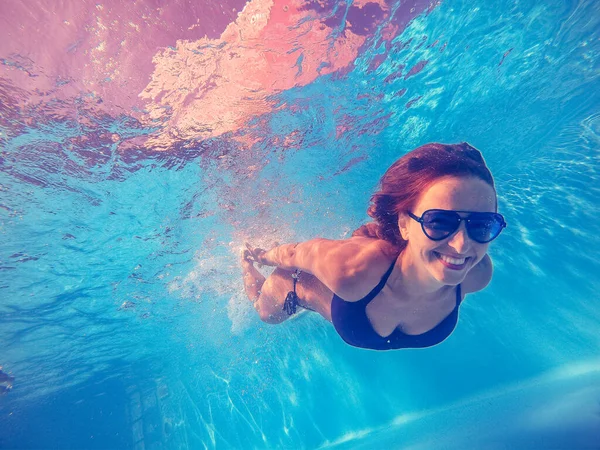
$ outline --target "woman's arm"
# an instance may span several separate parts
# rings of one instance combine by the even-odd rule
[[[386,269],[390,260],[390,245],[383,241],[361,237],[355,237],[345,240],[314,239],[296,244],[287,244],[279,246],[267,251],[255,249],[255,257],[258,262],[265,265],[274,266],[290,270],[299,269],[314,275],[331,290],[339,295],[346,292],[350,289],[362,284],[372,287],[371,274],[375,274],[375,278],[381,275],[381,271]]]
[[[493,267],[491,259],[487,253],[479,263],[470,270],[462,284],[462,291],[465,293],[470,293],[479,291],[485,288],[489,283],[492,277],[493,271]]]
[[[330,255],[337,251],[343,245],[344,241],[338,241],[319,238],[308,241],[299,243],[279,245],[268,251],[261,251],[257,256],[257,261],[262,264],[272,266],[276,266],[284,269],[291,270],[298,268],[309,273],[313,273],[315,263],[319,256]]]

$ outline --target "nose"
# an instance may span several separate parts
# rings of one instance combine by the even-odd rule
[[[450,237],[447,243],[451,247],[455,250],[457,254],[465,254],[470,249],[471,243],[469,236],[468,238],[466,227],[464,222],[462,222],[459,227],[457,231],[452,235]]]

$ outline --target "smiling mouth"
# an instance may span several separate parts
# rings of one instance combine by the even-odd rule
[[[459,270],[463,269],[466,265],[470,257],[462,258],[457,258],[444,255],[434,251],[435,255],[442,264],[447,267],[454,270]]]

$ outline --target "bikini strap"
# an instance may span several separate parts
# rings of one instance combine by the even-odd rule
[[[360,301],[369,301],[373,299],[383,288],[392,272],[397,260],[400,255],[398,255],[391,265],[387,271],[383,276],[377,286],[375,286],[371,292]]]

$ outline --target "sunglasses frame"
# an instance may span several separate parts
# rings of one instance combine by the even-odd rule
[[[484,212],[486,213],[471,211],[450,210],[436,209],[429,209],[422,213],[421,217],[418,217],[409,211],[407,213],[411,218],[420,223],[424,234],[431,240],[436,241],[440,241],[448,238],[457,232],[460,227],[460,223],[464,221],[466,230],[469,238],[476,242],[481,244],[488,243],[496,239],[507,225],[502,215],[498,213]],[[459,219],[456,229],[448,235],[441,238],[433,238],[427,233],[423,219],[424,215],[429,212],[438,212],[455,213]],[[470,223],[470,216],[480,214],[490,214],[501,220],[501,227],[497,235],[491,239],[483,242],[473,238],[467,225]],[[470,215],[466,217],[462,217],[457,213],[465,213]]]

